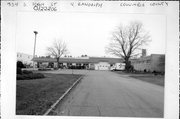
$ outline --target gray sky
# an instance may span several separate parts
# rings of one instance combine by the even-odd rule
[[[110,57],[105,52],[105,48],[108,44],[111,38],[111,34],[119,24],[127,24],[132,21],[136,21],[137,20],[143,22],[144,28],[148,31],[151,36],[152,41],[146,47],[148,55],[153,53],[158,54],[165,54],[165,44],[166,38],[165,34],[166,28],[165,17],[161,15],[127,14],[114,14],[110,13],[106,14],[98,13],[45,13],[23,12],[18,12],[17,22],[16,41],[17,45],[16,46],[17,52],[21,52],[32,55],[33,54],[34,38],[34,30],[38,31],[36,47],[36,55],[43,56],[47,54],[46,48],[52,45],[54,39],[60,39],[66,42],[70,53],[73,57],[81,56],[82,54],[86,54],[89,56],[105,56]]]

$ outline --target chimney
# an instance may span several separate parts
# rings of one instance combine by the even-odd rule
[[[146,55],[146,49],[142,49],[142,57],[145,57]]]

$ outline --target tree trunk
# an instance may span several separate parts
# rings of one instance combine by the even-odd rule
[[[132,66],[131,65],[131,61],[130,63],[129,58],[125,58],[125,71],[131,72],[130,71]]]
[[[57,67],[59,70],[59,59],[61,58],[57,57]]]

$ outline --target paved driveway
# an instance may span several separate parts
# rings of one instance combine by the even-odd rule
[[[156,85],[144,82],[118,74],[108,71],[85,71],[86,75],[73,91],[70,94],[67,98],[56,110],[58,113],[58,115],[84,116],[109,116],[130,117],[163,117],[164,101],[164,88]]]

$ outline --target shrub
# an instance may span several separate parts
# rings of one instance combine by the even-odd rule
[[[15,73],[19,74],[22,74],[22,70],[20,69],[25,68],[24,64],[20,61],[17,61],[17,72]]]
[[[20,68],[25,68],[24,64],[20,61],[17,61],[17,67]]]
[[[28,78],[24,75],[17,74],[17,75],[16,79],[19,80],[28,80]]]
[[[36,79],[45,78],[45,76],[43,74],[39,73],[31,73],[27,74],[21,74],[23,75],[17,74],[17,80],[27,80]]]
[[[32,74],[33,72],[32,71],[24,70],[21,72],[24,74]]]
[[[54,67],[54,70],[58,70],[58,68],[56,67]]]
[[[52,69],[50,68],[40,68],[37,70],[42,71],[48,71]]]
[[[17,74],[22,74],[22,71],[20,67],[17,67]]]

